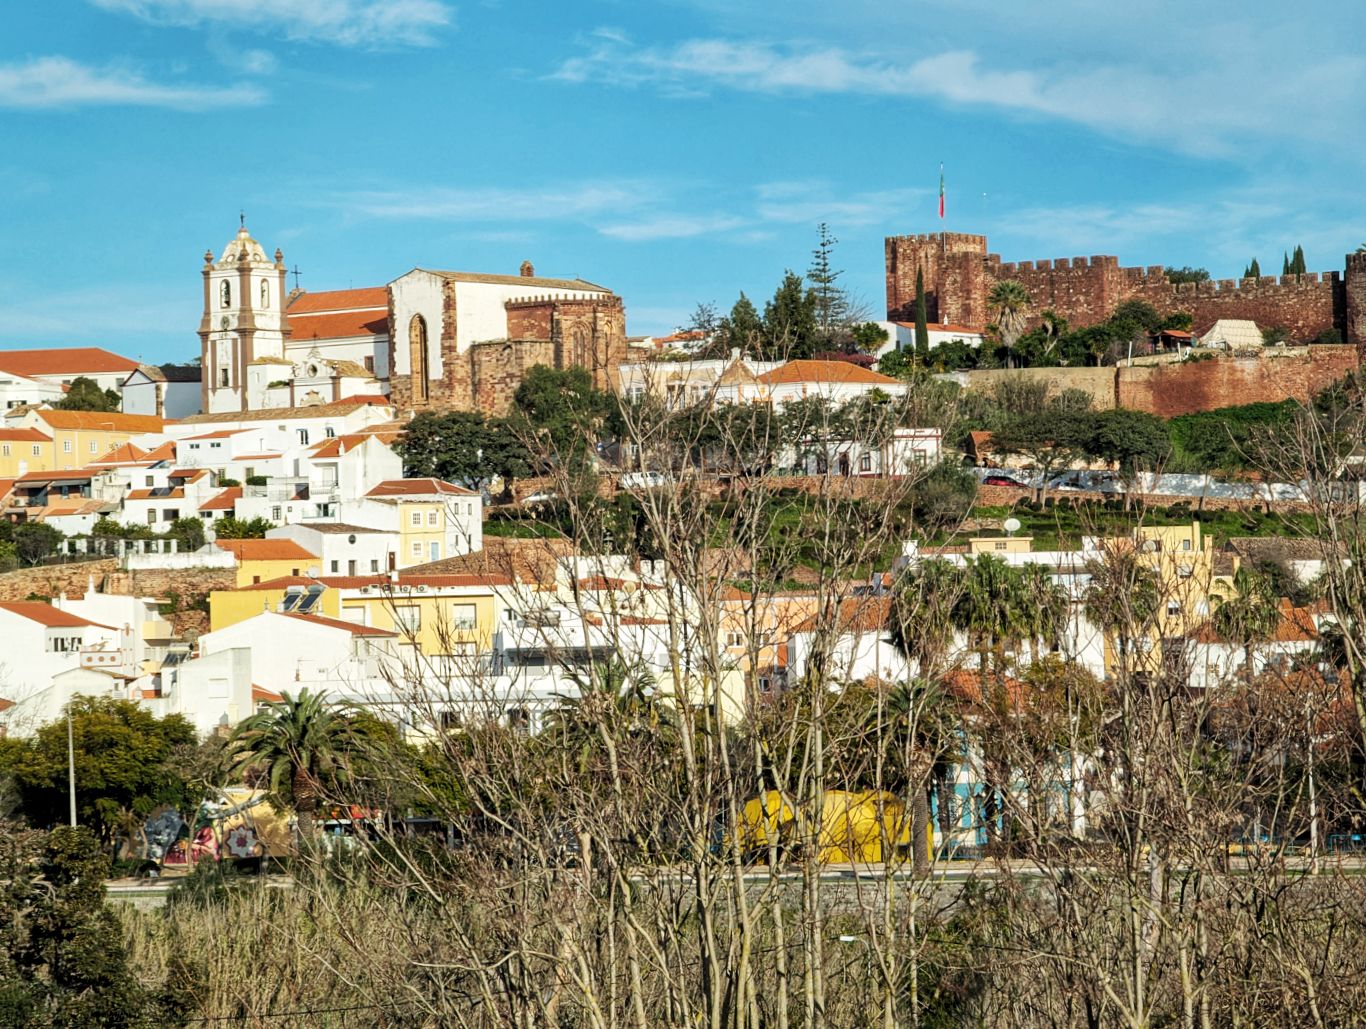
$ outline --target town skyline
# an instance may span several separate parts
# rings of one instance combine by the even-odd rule
[[[986,234],[1007,261],[1116,253],[1123,263],[1206,266],[1215,278],[1235,278],[1254,255],[1273,274],[1281,251],[1304,246],[1311,271],[1332,270],[1362,240],[1350,188],[1366,162],[1361,146],[1337,129],[1366,103],[1362,61],[1345,48],[1358,12],[1286,12],[1258,4],[1234,26],[1216,12],[1099,13],[1070,2],[1027,17],[981,4],[891,14],[861,3],[835,16],[801,3],[779,24],[755,8],[688,2],[636,13],[605,3],[565,13],[540,4],[516,19],[502,6],[436,3],[239,5],[232,20],[196,0],[100,0],[19,12],[0,54],[0,122],[12,144],[0,167],[0,210],[19,245],[0,254],[0,348],[105,345],[147,361],[189,360],[196,352],[200,255],[229,239],[241,211],[263,246],[280,248],[309,291],[385,284],[416,266],[511,274],[527,259],[543,274],[604,282],[626,300],[631,334],[668,333],[701,301],[727,309],[741,289],[761,303],[787,268],[805,270],[819,220],[830,222],[845,283],[879,313],[884,236],[943,230]],[[937,218],[939,163],[945,163],[947,218]],[[433,118],[428,96],[452,98]],[[1166,55],[1155,71],[1141,52]],[[1191,32],[1166,31],[1175,17]]]

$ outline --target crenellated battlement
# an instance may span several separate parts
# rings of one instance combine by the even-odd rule
[[[1165,312],[1191,314],[1198,329],[1220,318],[1247,318],[1262,326],[1284,328],[1293,340],[1307,342],[1336,327],[1348,340],[1366,342],[1366,253],[1346,255],[1346,273],[1330,271],[1293,276],[1264,276],[1257,279],[1225,279],[1194,283],[1171,283],[1163,266],[1122,267],[1114,254],[1009,262],[987,249],[985,236],[962,233],[934,233],[886,237],[888,317],[905,319],[912,316],[917,276],[923,278],[931,319],[984,327],[993,317],[987,297],[997,281],[1018,279],[1030,294],[1034,313],[1049,307],[1079,327],[1103,322],[1126,299],[1140,299]]]

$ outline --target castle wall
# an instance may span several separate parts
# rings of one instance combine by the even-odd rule
[[[954,373],[949,377],[972,391],[989,392],[1004,378],[1026,378],[1047,383],[1051,396],[1072,388],[1088,393],[1096,410],[1123,407],[1167,417],[1257,402],[1277,402],[1289,399],[1306,401],[1358,367],[1358,348],[1350,345],[1316,345],[1307,347],[1269,348],[1260,356],[1243,358],[1222,354],[1192,360],[1144,363],[1114,367],[1045,368],[1018,370],[984,370]]]
[[[1348,342],[1366,344],[1366,255],[1348,255],[1346,276],[1337,272],[1189,284],[1171,284],[1161,266],[1121,267],[1116,256],[1103,255],[1008,263],[986,250],[986,237],[947,233],[894,237],[886,239],[886,282],[889,320],[911,320],[914,316],[916,269],[923,270],[932,321],[949,321],[980,329],[992,319],[987,298],[996,282],[1018,280],[1030,294],[1031,327],[1045,308],[1055,310],[1077,328],[1104,322],[1125,299],[1142,299],[1164,313],[1191,313],[1197,333],[1222,318],[1253,319],[1262,328],[1286,328],[1292,341],[1307,342],[1325,330],[1338,328]]]

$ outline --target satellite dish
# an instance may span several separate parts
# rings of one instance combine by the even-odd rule
[[[1011,517],[1004,521],[1004,528],[1007,534],[1012,534],[1018,531],[1021,527],[1021,523],[1017,518]]]

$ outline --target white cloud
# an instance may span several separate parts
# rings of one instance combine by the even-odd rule
[[[360,47],[417,46],[434,44],[437,33],[453,24],[453,8],[440,0],[235,0],[231,4],[220,0],[91,0],[97,6],[112,11],[127,13],[153,23],[183,26],[213,24],[238,30],[246,29],[269,35],[279,34],[289,39]]]
[[[746,220],[740,217],[725,215],[679,215],[652,216],[638,221],[605,225],[599,230],[602,235],[628,242],[649,241],[664,239],[683,239],[723,233],[746,226]]]
[[[35,109],[87,106],[142,106],[195,110],[259,104],[267,100],[267,93],[255,86],[208,87],[190,84],[151,82],[135,71],[116,68],[93,68],[63,57],[52,56],[34,59],[23,63],[0,64],[0,108]]]
[[[1173,67],[1164,62],[1092,63],[1074,58],[1051,66],[1037,62],[1026,69],[988,62],[973,49],[950,49],[913,61],[835,47],[790,45],[723,39],[693,39],[668,47],[636,47],[616,33],[594,37],[586,54],[564,61],[550,76],[565,82],[654,87],[676,96],[704,95],[715,88],[780,95],[844,94],[935,99],[952,104],[993,107],[1018,113],[1061,119],[1127,139],[1139,139],[1192,152],[1227,153],[1241,140],[1285,136],[1330,143],[1340,139],[1343,110],[1360,107],[1366,80],[1366,60],[1357,55],[1324,56],[1313,62],[1280,65],[1273,77],[1244,67],[1239,54],[1211,53],[1206,61]],[[1306,102],[1313,97],[1332,98],[1333,102]]]
[[[601,182],[549,188],[422,188],[342,192],[327,199],[326,204],[363,217],[401,220],[422,219],[459,222],[551,221],[597,218],[640,207],[654,194],[654,188],[645,183],[625,182]]]

